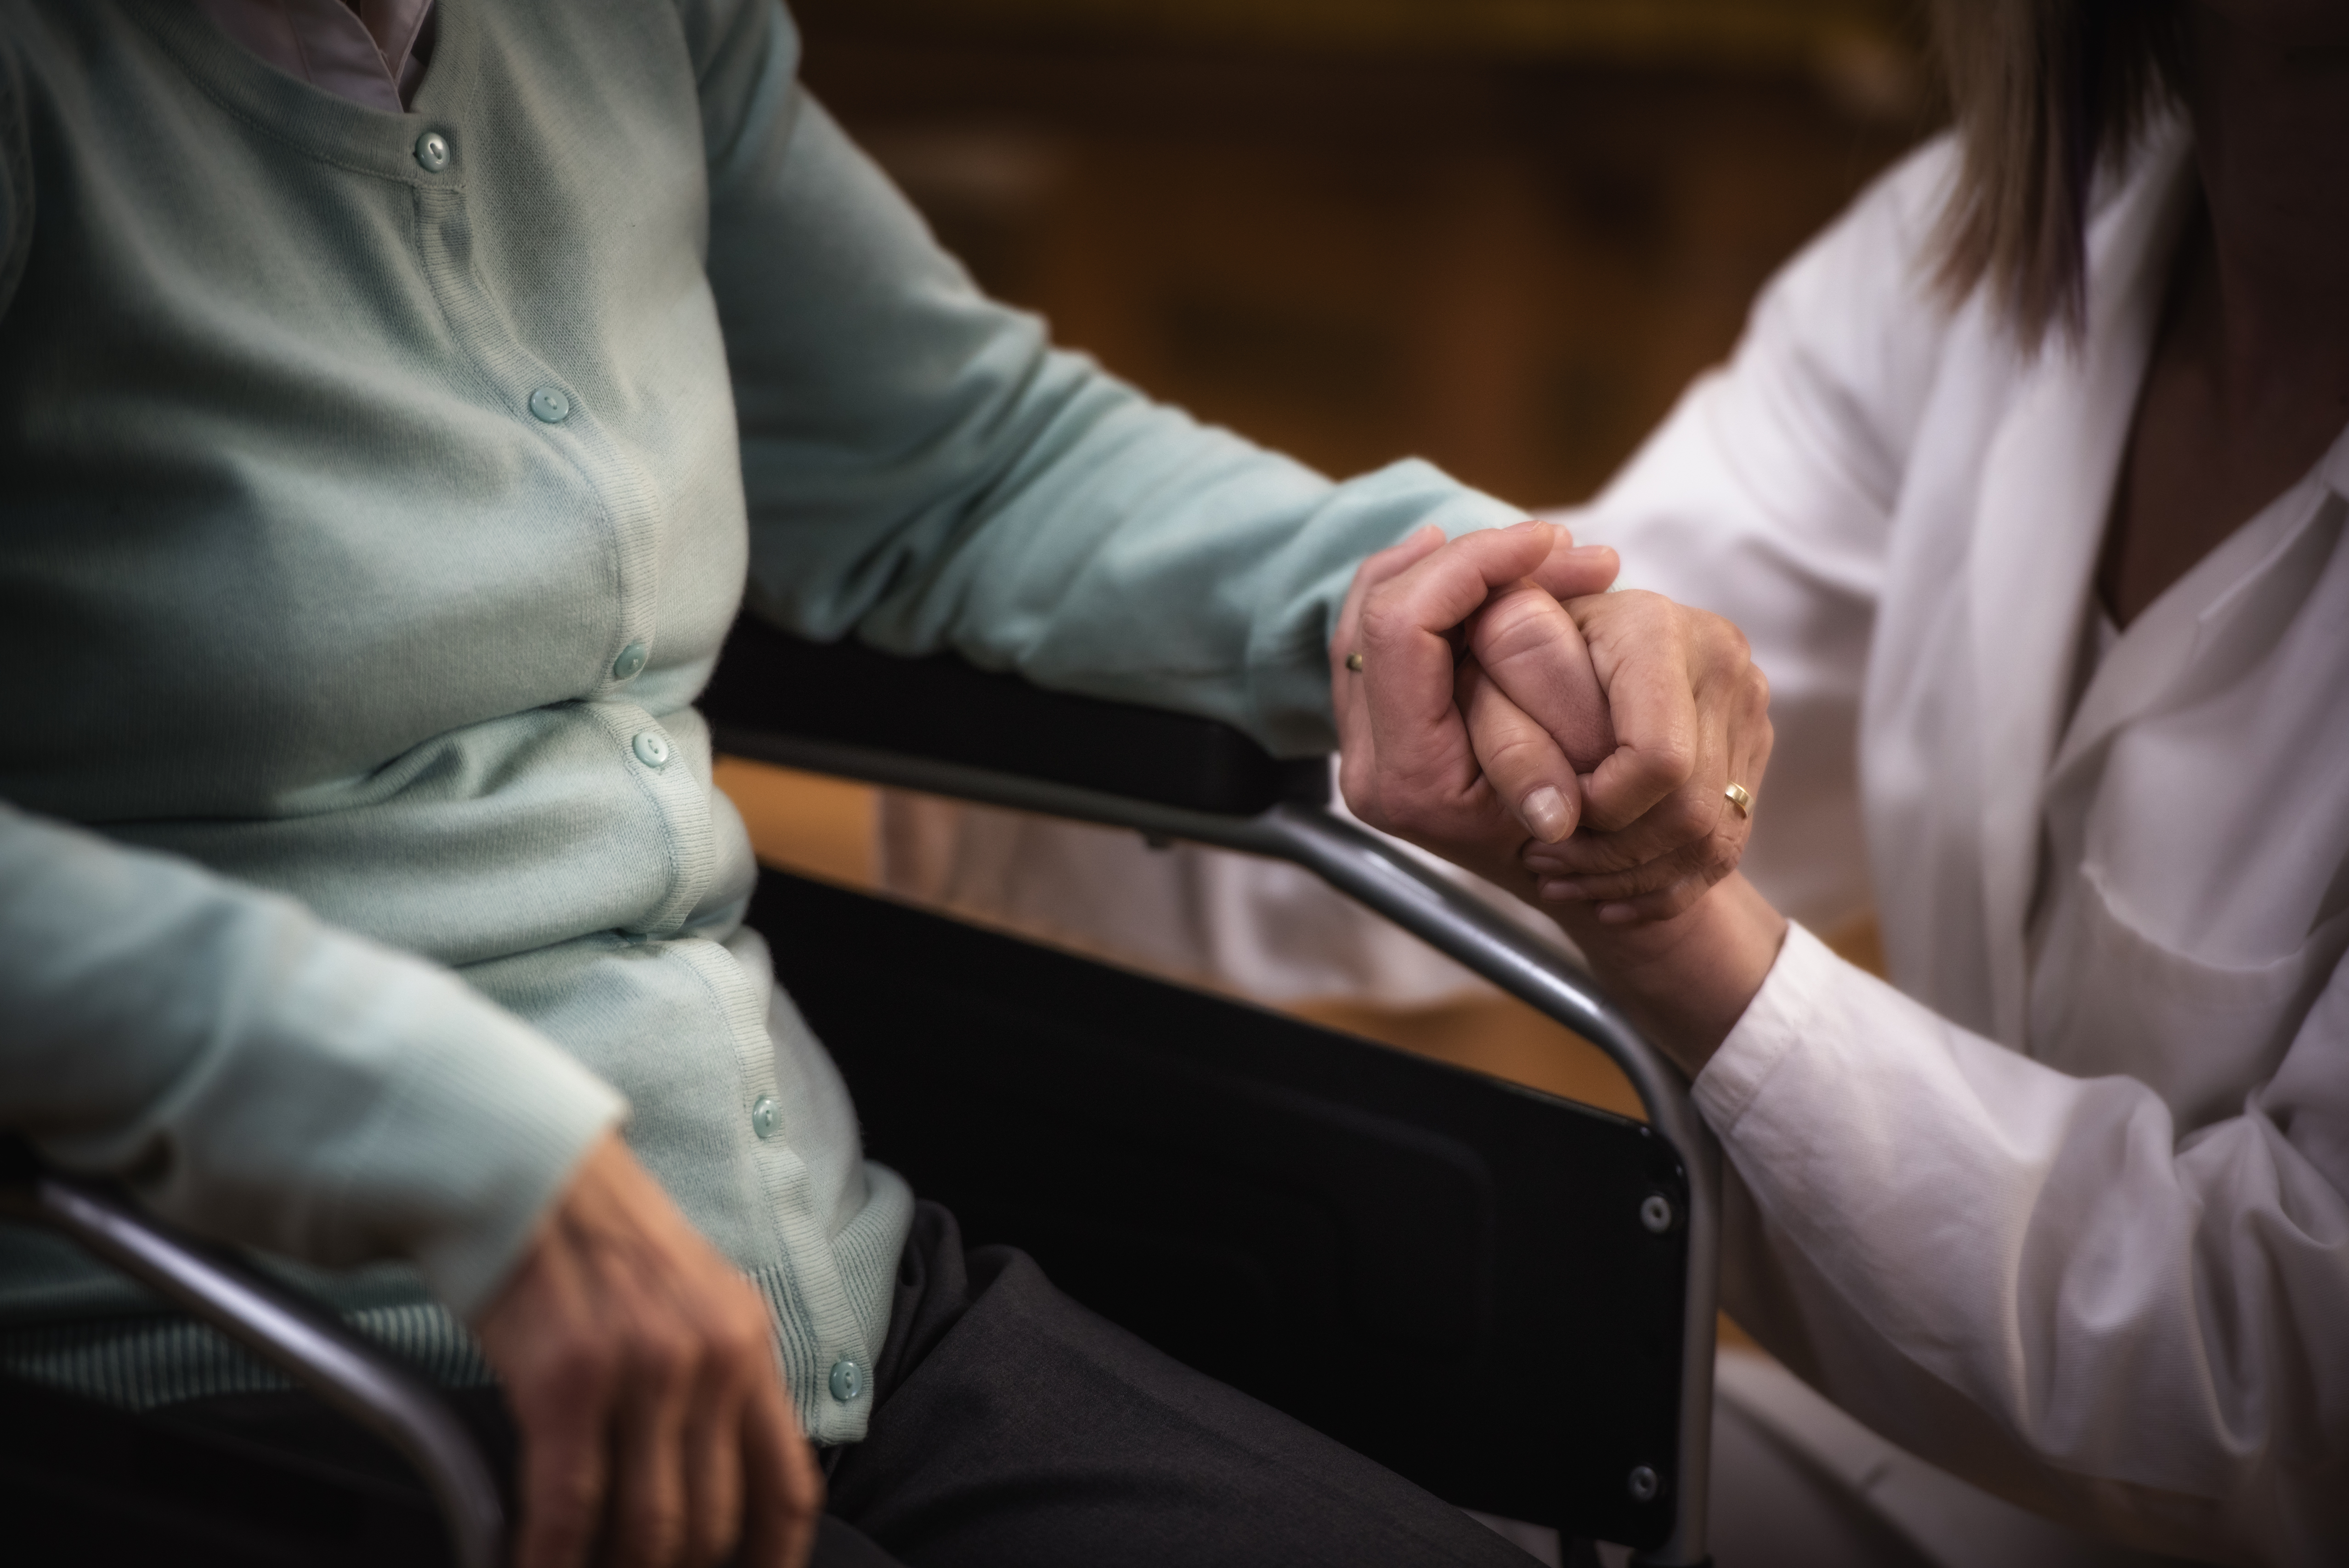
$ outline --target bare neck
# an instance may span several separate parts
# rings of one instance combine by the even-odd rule
[[[2205,344],[2222,407],[2230,417],[2255,418],[2284,404],[2329,403],[2349,418],[2349,25],[2323,14],[2313,22],[2294,15],[2305,6],[2251,2],[2190,6],[2189,81],[2183,83],[2197,132],[2199,167],[2209,220],[2200,280],[2215,340]]]
[[[2125,626],[2230,533],[2307,472],[2349,423],[2349,17],[2323,0],[2217,0],[2191,6],[2185,95],[2194,119],[2205,210],[2178,259],[2169,301],[2147,375],[2097,575],[2104,606]],[[2339,39],[2278,38],[2278,14],[2311,8],[2298,30],[2342,34]]]

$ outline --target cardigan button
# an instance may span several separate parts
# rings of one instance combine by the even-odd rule
[[[563,422],[571,411],[571,402],[563,391],[554,387],[543,387],[532,392],[528,400],[529,411],[542,422],[552,425]]]
[[[670,756],[670,747],[665,738],[656,731],[647,730],[635,735],[631,743],[633,752],[641,763],[650,769],[658,769],[664,768]]]
[[[621,651],[612,665],[612,674],[615,680],[626,681],[641,672],[647,661],[647,650],[642,643],[632,643]]]
[[[751,1125],[755,1134],[761,1140],[771,1140],[781,1124],[781,1111],[777,1101],[771,1097],[761,1096],[753,1103],[750,1113]]]
[[[835,1400],[843,1403],[854,1402],[864,1390],[864,1378],[862,1367],[852,1358],[843,1358],[835,1362],[830,1369],[828,1380],[831,1392]]]
[[[419,166],[429,172],[439,173],[450,164],[451,153],[450,144],[444,136],[437,131],[427,131],[419,138],[414,148],[414,155]]]

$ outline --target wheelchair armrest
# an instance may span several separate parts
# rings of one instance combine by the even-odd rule
[[[0,1216],[57,1232],[251,1350],[391,1444],[426,1481],[440,1511],[459,1568],[493,1568],[503,1558],[504,1512],[491,1467],[438,1392],[325,1311],[230,1255],[149,1215],[105,1182],[62,1174],[47,1166],[22,1138],[0,1133]]]
[[[1329,796],[1326,759],[1277,760],[1245,734],[1216,720],[1044,690],[1012,675],[985,673],[952,654],[909,661],[854,643],[816,644],[788,634],[746,614],[737,622],[701,706],[723,751],[777,759],[773,738],[791,737],[1018,777],[1164,806],[1227,816],[1253,816],[1281,801],[1325,804]]]

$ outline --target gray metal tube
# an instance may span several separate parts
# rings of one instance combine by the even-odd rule
[[[824,741],[728,727],[717,737],[721,750],[811,771],[1119,827],[1296,862],[1599,1047],[1623,1070],[1640,1097],[1651,1126],[1683,1161],[1689,1182],[1687,1312],[1683,1333],[1675,1529],[1663,1545],[1640,1558],[1661,1568],[1692,1568],[1709,1556],[1706,1520],[1720,1250],[1721,1174],[1718,1143],[1696,1112],[1680,1071],[1638,1032],[1580,967],[1473,897],[1368,832],[1316,807],[1283,803],[1250,819],[1167,807],[970,767]]]
[[[443,1517],[459,1568],[494,1568],[502,1560],[505,1525],[500,1492],[473,1440],[435,1391],[379,1352],[287,1292],[211,1254],[211,1248],[186,1240],[97,1183],[43,1171],[26,1186],[0,1189],[0,1214],[56,1230],[305,1384],[355,1420],[387,1439],[425,1480]]]
[[[1651,1124],[1682,1157],[1689,1182],[1687,1307],[1683,1333],[1675,1529],[1664,1544],[1640,1561],[1679,1568],[1703,1563],[1708,1556],[1707,1507],[1720,1246],[1721,1180],[1717,1141],[1696,1112],[1680,1071],[1644,1039],[1581,969],[1479,902],[1355,826],[1319,809],[1283,805],[1257,820],[1285,844],[1284,855],[1598,1046],[1624,1071],[1639,1095]]]

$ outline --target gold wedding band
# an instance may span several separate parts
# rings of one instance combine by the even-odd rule
[[[1364,662],[1361,654],[1358,651],[1348,654],[1345,662],[1345,666],[1348,670],[1359,673],[1364,668]]]
[[[1750,791],[1738,783],[1732,782],[1727,785],[1724,790],[1725,797],[1735,809],[1742,819],[1751,819],[1754,799]]]

